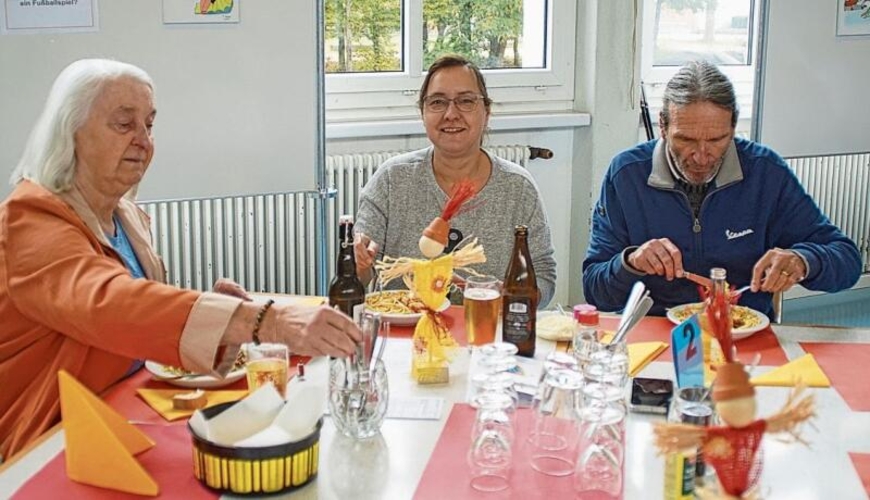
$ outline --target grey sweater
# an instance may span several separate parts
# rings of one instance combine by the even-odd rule
[[[530,174],[522,167],[486,152],[492,162],[492,173],[486,185],[467,205],[473,208],[454,217],[450,222],[452,228],[460,231],[464,237],[475,236],[483,247],[487,261],[473,267],[477,271],[503,280],[513,245],[515,225],[522,224],[529,226],[529,249],[541,294],[540,308],[546,306],[553,297],[556,277],[556,265],[548,222],[537,186]],[[433,147],[390,158],[379,167],[362,192],[354,231],[364,233],[380,246],[379,259],[386,255],[393,257],[424,258],[417,246],[423,230],[434,218],[439,216],[448,196],[436,182],[432,165]]]

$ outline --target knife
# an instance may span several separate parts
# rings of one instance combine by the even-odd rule
[[[694,273],[688,272],[683,272],[683,278],[687,279],[695,283],[705,287],[712,290],[712,280]]]

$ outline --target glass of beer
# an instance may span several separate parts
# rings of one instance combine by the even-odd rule
[[[471,276],[467,278],[464,295],[465,325],[468,337],[468,346],[479,346],[494,342],[501,308],[501,283],[495,277],[487,277]]]
[[[282,397],[285,397],[288,378],[288,359],[289,355],[287,346],[283,344],[265,343],[261,344],[247,344],[247,355],[246,372],[249,391],[253,392],[265,384],[272,383]]]

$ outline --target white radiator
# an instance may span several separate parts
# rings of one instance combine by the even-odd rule
[[[870,272],[870,153],[858,154],[816,157],[790,159],[786,160],[808,192],[827,216],[848,236],[855,242],[861,252],[865,273]]]
[[[327,240],[327,276],[333,276],[337,248],[336,237],[339,216],[346,213],[356,215],[360,191],[380,164],[401,151],[360,154],[327,156],[326,163],[328,183],[337,189],[336,198],[327,200],[327,228],[317,228],[314,200],[305,192],[268,195],[141,203],[142,208],[151,216],[153,241],[167,268],[168,282],[184,288],[209,290],[217,278],[226,277],[235,280],[251,291],[300,294],[318,294],[316,240],[319,230],[325,229]],[[489,148],[496,155],[524,166],[529,160],[529,149],[524,146],[497,146]]]

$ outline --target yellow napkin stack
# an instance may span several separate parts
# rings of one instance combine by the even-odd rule
[[[629,364],[629,375],[633,377],[637,375],[643,368],[653,360],[668,347],[668,343],[658,341],[652,342],[641,342],[628,344]]]
[[[127,422],[125,418],[113,410],[68,373],[62,369],[58,374],[65,441],[66,474],[74,481],[110,489],[143,495],[155,496],[159,494],[159,486],[133,456],[156,445],[149,437]]]
[[[815,360],[812,354],[805,354],[805,355],[773,370],[764,374],[752,378],[750,381],[753,385],[760,386],[767,386],[790,387],[796,385],[799,381],[810,387],[830,387],[830,381]]]
[[[173,408],[173,397],[178,394],[186,393],[191,391],[191,389],[138,389],[137,392],[155,411],[168,421],[189,417],[195,410],[193,409],[187,410]],[[224,391],[206,391],[207,402],[205,407],[210,407],[221,403],[237,401],[248,395],[248,391],[244,390]]]
[[[629,358],[629,374],[632,378],[636,375],[670,345],[660,341],[653,341],[651,342],[643,342],[629,343],[627,347]],[[614,332],[605,331],[599,340],[603,343],[609,343],[613,338]]]

